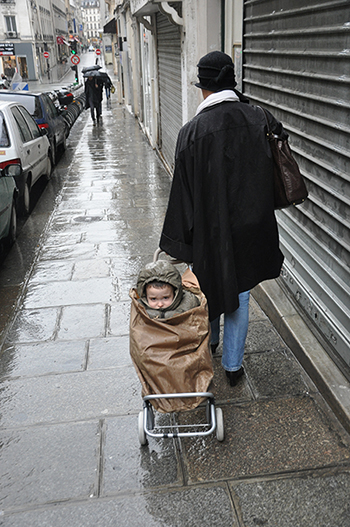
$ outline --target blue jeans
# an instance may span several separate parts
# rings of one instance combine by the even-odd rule
[[[247,335],[249,319],[249,305],[250,291],[239,293],[239,308],[235,311],[228,314],[224,314],[224,325],[223,346],[222,365],[225,370],[233,372],[239,370],[242,364],[246,337]],[[211,322],[211,343],[214,344],[219,342],[220,329],[220,317]]]

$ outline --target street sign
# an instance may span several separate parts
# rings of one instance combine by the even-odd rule
[[[64,44],[64,40],[62,36],[57,36],[56,39],[57,44],[61,45]]]
[[[44,58],[48,59],[49,57],[49,52],[48,51],[44,51],[43,55],[44,57]]]
[[[96,55],[100,55],[101,54],[101,50],[100,49],[96,49],[95,51]]]
[[[71,56],[71,62],[75,65],[79,64],[80,60],[79,56],[75,55]]]
[[[0,43],[0,56],[10,56],[15,55],[14,46],[14,44],[6,43]]]

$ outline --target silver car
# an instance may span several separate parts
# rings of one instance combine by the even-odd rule
[[[17,175],[14,176],[19,193],[19,211],[25,214],[29,214],[31,207],[31,189],[40,177],[44,176],[49,180],[52,170],[52,162],[50,146],[46,130],[41,131],[36,123],[25,107],[17,103],[7,102],[0,102],[0,170],[4,170],[9,165],[19,165],[19,169],[13,170]]]

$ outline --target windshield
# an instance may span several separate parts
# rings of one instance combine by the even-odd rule
[[[13,93],[0,93],[0,100],[7,101],[11,100],[11,102],[16,102],[26,107],[29,112],[34,118],[39,119],[43,117],[40,102],[38,97],[31,95],[25,95]]]
[[[0,112],[0,147],[8,147],[10,146],[10,142],[4,116],[2,112]]]

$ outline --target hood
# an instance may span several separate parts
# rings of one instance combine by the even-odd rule
[[[146,299],[145,286],[149,283],[155,280],[164,282],[173,286],[174,288],[174,299],[171,305],[158,311],[167,311],[176,309],[181,302],[183,295],[182,282],[181,275],[174,265],[167,261],[163,260],[159,260],[148,264],[140,271],[137,282],[137,292],[142,302],[148,307],[149,307]]]

